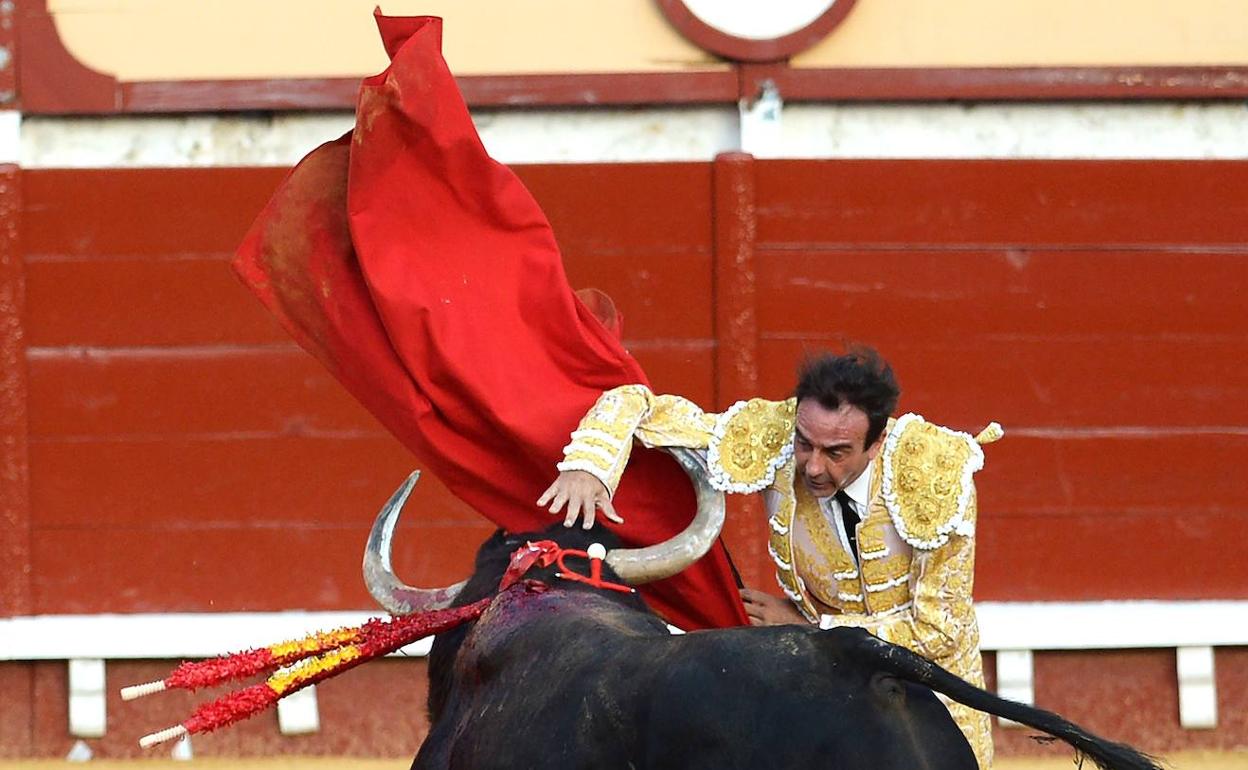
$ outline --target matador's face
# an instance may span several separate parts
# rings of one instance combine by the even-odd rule
[[[882,447],[883,435],[869,446],[865,446],[865,438],[869,425],[868,417],[862,409],[845,403],[835,410],[828,409],[813,399],[804,399],[797,405],[794,447],[797,473],[810,492],[817,497],[827,497],[846,487],[860,476]]]

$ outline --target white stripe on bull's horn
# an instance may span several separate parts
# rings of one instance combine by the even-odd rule
[[[419,478],[420,472],[414,470],[381,509],[370,532],[363,561],[363,576],[370,594],[385,610],[395,615],[405,615],[449,607],[457,594],[465,585],[466,581],[442,588],[428,589],[408,586],[397,578],[391,565],[391,551],[394,532],[403,506]]]

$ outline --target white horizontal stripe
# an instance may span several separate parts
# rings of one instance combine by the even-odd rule
[[[26,616],[0,620],[0,660],[35,660],[89,658],[118,659],[209,657],[300,638],[312,632],[360,625],[370,618],[386,616],[381,612],[315,612],[293,611],[269,613],[204,613],[65,615]],[[396,654],[423,656],[428,654],[431,637],[408,646]]]
[[[1164,102],[1115,103],[939,104],[790,104],[783,107],[780,138],[775,149],[785,158],[1068,158],[1171,159],[1248,158],[1248,111],[1236,103]],[[57,117],[35,116],[20,120],[20,152],[16,127],[0,122],[0,162],[7,146],[25,168],[85,168],[292,165],[314,147],[347,131],[353,122],[349,112],[250,115]],[[477,110],[473,114],[485,146],[498,159],[506,163],[686,161],[707,161],[740,145],[740,121],[735,105],[637,109],[613,107],[549,110]]]
[[[984,602],[975,604],[981,630],[981,649],[1004,649],[1066,650],[1198,646],[1248,645],[1248,600],[1212,601],[1015,602]]]
[[[1044,103],[1006,104],[786,104],[783,114],[782,148],[787,157],[886,158],[1248,158],[1248,113],[1240,103],[1119,102],[1066,104]]]
[[[350,112],[300,114],[100,117],[27,117],[22,124],[21,163],[27,168],[203,167],[222,166],[290,166],[322,142],[334,139],[350,129],[354,119]],[[737,148],[736,106],[636,110],[613,108],[574,110],[480,110],[472,114],[483,142],[492,156],[505,163],[566,163],[709,160],[719,153]]]
[[[298,638],[312,631],[358,625],[378,613],[361,612],[293,612],[249,613],[50,615],[0,619],[0,660],[55,660],[85,658],[119,659],[205,657]],[[1248,646],[1248,600],[1224,601],[993,602],[977,603],[982,650],[1021,649],[1044,650],[1155,648],[1190,646]],[[407,655],[427,655],[428,639],[404,649]]]

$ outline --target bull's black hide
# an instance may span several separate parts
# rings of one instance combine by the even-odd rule
[[[538,593],[517,585],[500,596],[475,624],[438,637],[430,655],[430,732],[412,768],[576,768],[653,770],[663,768],[790,768],[975,770],[976,762],[967,743],[932,688],[972,706],[1004,715],[1061,737],[1106,767],[1155,770],[1157,766],[1131,749],[1096,738],[1050,713],[1002,700],[968,684],[911,653],[853,628],[823,631],[807,626],[729,629],[674,636],[638,597],[602,591],[554,578],[552,568],[529,573],[551,587]],[[468,603],[493,593],[513,551],[528,539],[549,538],[579,550],[596,541],[613,546],[609,533],[556,527],[542,535],[494,536],[479,549],[475,573],[456,603]]]

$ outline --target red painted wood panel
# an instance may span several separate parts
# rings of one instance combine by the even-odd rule
[[[374,511],[369,510],[351,525],[306,527],[260,526],[86,529],[51,529],[35,531],[32,538],[34,610],[38,613],[67,613],[231,611],[327,610],[376,607],[365,591],[360,571],[363,546]],[[493,529],[484,519],[468,524],[437,525],[414,521],[401,528],[395,544],[395,569],[408,583],[429,585],[451,583],[470,573],[476,549]]]
[[[341,388],[335,379],[311,357],[291,344],[248,348],[214,347],[74,350],[54,349],[39,352],[30,359],[30,434],[43,438],[117,435],[131,437],[191,434],[211,434],[243,440],[258,432],[267,435],[319,435],[329,432],[375,432],[379,427],[373,418]],[[632,345],[635,354],[655,379],[694,398],[710,396],[709,351],[704,342],[640,341]]]
[[[107,438],[75,442],[37,442],[32,445],[32,501],[37,529],[169,529],[242,526],[298,528],[367,524],[385,500],[418,463],[394,438],[380,433],[359,437],[275,437],[215,440],[174,437],[144,441]],[[451,497],[433,475],[425,474],[412,496],[408,519],[434,524],[467,523],[476,519],[469,507]]]
[[[57,349],[31,358],[31,433],[40,437],[99,436],[113,434],[136,436],[207,433],[236,435],[241,439],[254,432],[294,435],[332,431],[375,431],[376,423],[315,360],[290,343],[256,348],[195,347],[175,350],[156,348],[87,350]]]
[[[274,339],[274,327],[246,304],[252,301],[229,274],[225,261],[284,173],[273,169],[206,169],[116,170],[27,171],[31,188],[25,223],[30,233],[25,246],[36,292],[30,323],[38,345],[103,345],[240,343]],[[705,338],[711,335],[710,276],[709,170],[699,164],[642,164],[606,166],[530,166],[517,169],[547,212],[563,249],[570,282],[575,287],[595,286],[608,292],[627,313],[625,330],[630,337]],[[161,211],[160,222],[149,226],[135,220],[135,212]],[[665,302],[658,299],[677,289],[687,293],[687,302]],[[202,193],[213,197],[206,207]]]
[[[771,334],[829,334],[849,327],[908,335],[916,340],[991,336],[1010,339],[1036,336],[1111,339],[1118,337],[1169,336],[1188,340],[1223,336],[1242,341],[1247,334],[1241,293],[1248,276],[1248,246],[1244,253],[1170,249],[1153,251],[1036,249],[958,250],[868,250],[849,247],[841,250],[768,250],[759,255],[760,293],[767,299],[758,306],[759,322]]]
[[[1153,435],[1143,432],[1132,435],[1057,435],[1020,431],[984,448],[987,465],[979,477],[984,507],[995,515],[1054,516],[1082,517],[1094,514],[1172,514],[1179,519],[1191,514],[1241,515],[1248,527],[1248,492],[1232,470],[1248,462],[1248,436]]]
[[[1248,240],[1248,164],[1238,161],[867,160],[774,160],[758,162],[758,238],[761,250],[780,246],[801,249],[833,244],[886,248],[891,244],[1156,245],[1218,245],[1241,251]]]
[[[33,666],[27,663],[5,661],[0,663],[0,758],[29,757],[35,755],[36,749],[32,727],[36,708],[31,696],[34,689],[34,679]]]
[[[183,168],[175,169],[42,169],[22,171],[25,201],[23,224],[27,229],[23,245],[26,254],[41,257],[160,257],[232,253],[246,230],[288,170],[276,168]],[[516,166],[515,171],[542,206],[566,255],[631,255],[648,251],[667,255],[710,254],[710,170],[706,164],[686,163]]]
[[[28,323],[37,345],[30,358],[38,609],[44,612],[141,611],[147,609],[276,609],[297,606],[328,608],[366,606],[357,567],[366,527],[380,504],[416,462],[310,358],[290,344],[228,271],[228,254],[284,172],[272,169],[35,171],[27,219],[33,235],[26,243],[34,297]],[[659,387],[708,403],[713,396],[710,273],[709,170],[695,163],[657,166],[539,167],[520,169],[556,225],[572,284],[606,289],[625,311],[626,342]],[[457,580],[489,528],[429,476],[415,493],[405,532],[424,541],[400,542],[399,565],[413,582]],[[309,590],[306,565],[311,554],[326,571]],[[135,211],[162,211],[161,223],[144,228]],[[271,572],[275,582],[258,594],[252,582]],[[688,301],[664,300],[688,292]]]
[[[150,258],[34,258],[26,265],[29,306],[26,327],[31,347],[89,346],[111,347],[286,343],[290,339],[234,276],[224,255],[170,259]],[[624,331],[630,339],[639,341],[652,338],[709,342],[711,334],[710,258],[704,254],[678,255],[646,247],[610,254],[593,253],[586,247],[565,257],[573,287],[598,287],[608,292],[624,312]],[[687,302],[663,301],[675,291],[691,291]]]
[[[1248,580],[1248,563],[1226,553],[1227,544],[1248,542],[1248,518],[1240,512],[1171,511],[1073,516],[1051,515],[1000,517],[987,510],[981,513],[978,531],[976,598],[980,600],[1017,601],[1084,601],[1130,599],[1182,600],[1211,599],[1242,599]]]
[[[1216,553],[1226,543],[1248,540],[1248,498],[1229,470],[1248,460],[1248,372],[1239,364],[1248,345],[1248,321],[1239,295],[1248,278],[1248,187],[1242,184],[1248,164],[1231,162],[940,161],[760,161],[757,165],[761,392],[779,398],[792,388],[794,363],[804,355],[855,340],[875,345],[893,362],[904,390],[900,411],[918,411],[933,420],[974,432],[992,418],[1007,426],[1005,441],[987,448],[987,468],[981,475],[980,597],[998,599],[1243,598],[1248,571],[1231,560],[1204,559],[1196,570],[1175,562],[1179,554]]]
[[[34,258],[27,262],[27,288],[31,306],[25,322],[31,347],[93,346],[106,347],[290,344],[290,338],[230,271],[225,254],[202,257],[168,258]]]
[[[30,565],[30,511],[28,487],[28,406],[29,384],[24,364],[28,341],[22,324],[26,314],[25,271],[20,248],[18,218],[21,205],[20,174],[15,164],[0,165],[0,617],[28,613],[31,604]]]
[[[31,346],[109,346],[246,344],[286,342],[289,338],[233,276],[225,256],[218,257],[171,259],[32,260],[27,265],[30,307],[27,325]],[[570,279],[576,287],[595,286],[607,289],[619,307],[627,307],[625,331],[631,337],[710,339],[709,258],[699,254],[685,259],[649,250],[610,255],[576,253],[567,258]],[[695,290],[688,302],[670,303],[661,300],[674,286]]]
[[[185,169],[24,170],[24,253],[38,257],[147,257],[176,258],[232,254],[246,230],[288,170],[284,169],[189,168]]]
[[[991,448],[983,475],[980,590],[995,598],[1181,597],[1203,585],[1207,595],[1242,596],[1245,575],[1234,565],[1210,566],[1204,580],[1160,580],[1167,554],[1243,539],[1248,497],[1225,470],[1247,461],[1248,379],[1239,365],[1246,334],[1236,295],[1244,280],[1245,203],[1234,182],[1244,163],[768,162],[757,162],[759,386],[764,395],[785,396],[802,350],[850,338],[875,343],[894,361],[905,389],[902,407],[967,430],[1000,419],[1010,434]],[[331,542],[350,557],[330,570],[343,585],[327,607],[358,587],[358,551],[371,513],[414,462],[313,362],[289,344],[227,272],[227,256],[284,171],[270,169],[26,172],[31,181],[25,225],[30,290],[32,475],[41,601],[61,603],[75,562],[53,554],[99,539],[109,553],[111,608],[157,606],[164,594],[200,604],[209,600],[185,573],[165,587],[149,577],[190,557],[226,570],[228,542],[250,551],[277,548],[278,529],[304,555]],[[624,313],[627,343],[659,389],[714,404],[713,197],[708,163],[521,167],[559,235],[571,283],[611,292]],[[429,481],[418,494],[420,526],[460,526],[472,516]],[[1111,570],[1088,575],[1106,538],[1120,545]],[[165,562],[140,553],[167,533],[176,540]],[[742,571],[769,587],[766,559],[747,558]],[[236,578],[223,584],[225,601],[246,601]],[[299,596],[298,586],[283,583],[274,607]],[[1048,575],[1054,564],[1070,568],[1060,580]],[[464,555],[480,540],[462,535]],[[1167,540],[1168,521],[1182,526]]]
[[[606,163],[602,164],[556,164],[517,166],[514,170],[541,205],[556,234],[565,254],[582,251],[598,254],[628,254],[639,248],[666,254],[699,253],[709,257],[711,245],[711,168],[706,163]]]
[[[1215,434],[1240,434],[1248,421],[1248,371],[1232,363],[1244,349],[1248,340],[1225,336],[1190,339],[1162,336],[1095,335],[979,335],[968,331],[962,339],[926,336],[922,322],[887,331],[865,317],[844,323],[839,333],[777,340],[766,331],[760,346],[761,392],[770,395],[787,395],[792,388],[796,363],[804,356],[854,341],[873,345],[892,362],[903,390],[901,410],[918,412],[943,423],[979,430],[988,420],[997,420],[1008,428],[1059,428],[1073,430],[1190,430]]]
[[[1215,667],[1219,721],[1216,729],[1184,729],[1178,722],[1178,694],[1173,650],[1146,650],[1038,652],[1034,657],[1035,693],[1036,705],[1053,710],[1091,730],[1117,741],[1126,742],[1157,756],[1177,751],[1212,750],[1243,750],[1248,740],[1248,648],[1217,648]],[[1042,744],[1032,739],[1032,729],[997,729],[993,732],[999,756],[1035,755],[1070,759],[1073,753],[1061,743]],[[1235,757],[1220,757],[1225,766],[1235,766]],[[1189,766],[1200,767],[1198,760]]]

